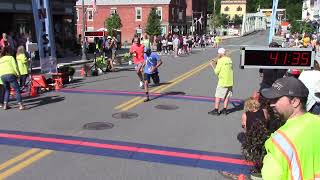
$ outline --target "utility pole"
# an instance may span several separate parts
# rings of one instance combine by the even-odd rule
[[[272,14],[271,19],[271,25],[269,35],[269,45],[272,41],[272,39],[275,33],[275,27],[277,19],[277,12],[278,0],[273,0]]]
[[[85,40],[85,13],[84,0],[82,0],[82,60],[87,60],[86,51],[86,44],[87,42]]]

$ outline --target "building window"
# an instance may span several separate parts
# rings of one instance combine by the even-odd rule
[[[178,15],[179,16],[179,20],[182,20],[183,18],[183,11],[180,11]]]
[[[173,8],[171,9],[172,21],[174,21],[175,17],[175,9]]]
[[[167,32],[166,26],[161,26],[161,34],[162,36],[166,34],[167,34],[166,30]]]
[[[237,7],[237,11],[242,11],[242,9],[239,5],[239,7]]]
[[[77,7],[76,12],[76,20],[79,21],[79,9]]]
[[[142,8],[140,7],[136,7],[135,10],[136,14],[135,12],[136,16],[136,21],[141,21],[142,19]]]
[[[156,12],[159,17],[160,17],[160,21],[162,21],[162,7],[157,7]]]
[[[89,21],[93,21],[93,10],[90,8],[88,8],[87,11],[87,20]]]
[[[229,11],[229,7],[228,6],[224,8],[224,11]]]
[[[111,8],[110,13],[112,15],[117,13],[117,8]]]

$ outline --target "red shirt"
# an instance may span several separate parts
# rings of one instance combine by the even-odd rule
[[[7,41],[2,38],[0,41],[0,48],[2,48],[8,46],[9,46],[9,45],[8,41]]]
[[[144,61],[144,46],[143,44],[137,45],[138,44],[133,44],[130,49],[130,53],[135,53],[135,57],[134,55],[133,60],[134,64],[136,64],[143,63]]]

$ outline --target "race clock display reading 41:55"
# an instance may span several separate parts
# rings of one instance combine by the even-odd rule
[[[310,69],[313,67],[314,53],[311,48],[279,48],[257,47],[246,47],[241,49],[241,62],[240,64],[241,68],[249,68],[282,69]]]

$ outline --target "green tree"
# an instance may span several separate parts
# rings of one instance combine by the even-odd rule
[[[149,15],[146,27],[146,33],[151,36],[154,36],[161,35],[161,28],[160,15],[159,17],[156,11],[156,8],[152,8],[149,14]]]
[[[221,10],[221,0],[213,0],[216,1],[215,5],[215,9],[214,14],[216,15],[220,14]]]
[[[308,34],[311,34],[317,30],[308,22],[302,21],[293,21],[291,24],[291,30],[290,28],[291,33],[295,33],[296,32],[300,33],[304,33],[304,32]]]
[[[235,15],[234,19],[234,23],[235,25],[239,25],[242,24],[243,18],[243,16]]]
[[[214,15],[210,18],[208,22],[210,27],[213,29],[217,27],[220,27],[222,25],[221,20],[221,15],[220,14],[216,15],[217,14]]]
[[[105,20],[105,24],[108,31],[108,33],[110,36],[114,36],[115,35],[115,31],[121,28],[122,26],[121,20],[120,16],[116,13],[114,14],[113,14]]]
[[[223,26],[228,25],[229,21],[230,21],[230,17],[226,14],[222,14],[220,18],[221,18],[221,25],[225,25]]]

